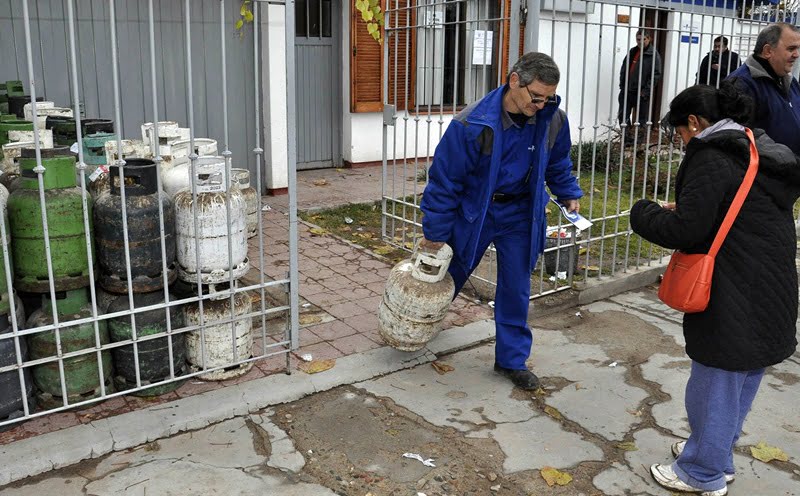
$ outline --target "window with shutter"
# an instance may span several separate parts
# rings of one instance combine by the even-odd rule
[[[348,0],[350,4],[351,20],[351,55],[350,59],[351,77],[351,112],[378,112],[382,110],[382,81],[383,47],[370,35],[359,11],[355,9],[353,0]]]
[[[415,13],[413,0],[383,0],[381,6],[385,11],[387,3],[392,10],[389,16],[389,29],[393,30],[393,36],[384,36],[384,42],[389,44],[389,68],[388,100],[400,110],[414,107],[415,69],[414,61],[416,57],[414,31]],[[366,24],[351,1],[351,112],[378,112],[382,110],[383,102],[383,79],[384,47],[372,38],[368,32]]]
[[[463,106],[479,98],[505,81],[508,68],[508,37],[510,33],[510,0],[382,0],[382,8],[389,10],[387,28],[393,35],[384,37],[384,42],[388,43],[388,95],[386,100],[397,106],[397,110],[420,110],[429,105]],[[351,112],[377,112],[382,111],[384,48],[371,37],[361,16],[351,3]],[[473,59],[474,41],[478,35],[491,39],[491,45],[487,42],[483,60]]]

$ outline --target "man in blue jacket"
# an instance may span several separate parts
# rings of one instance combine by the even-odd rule
[[[419,248],[434,251],[446,243],[453,247],[454,257],[449,270],[455,282],[455,295],[459,292],[491,243],[497,250],[497,286],[495,300],[496,346],[495,371],[508,378],[518,387],[528,390],[539,388],[539,380],[526,366],[532,343],[532,334],[527,324],[530,290],[530,275],[544,246],[546,226],[545,207],[549,200],[544,184],[571,211],[577,211],[582,192],[572,174],[570,130],[565,112],[559,109],[560,98],[555,95],[560,76],[558,67],[550,56],[540,53],[528,53],[519,59],[510,72],[507,83],[461,111],[449,125],[436,149],[421,203],[424,238]]]
[[[800,55],[800,27],[785,23],[777,23],[764,28],[758,35],[753,55],[749,57],[743,65],[729,75],[730,78],[738,77],[741,88],[750,93],[756,104],[756,112],[751,127],[764,129],[773,140],[791,148],[795,154],[800,154],[800,85],[792,73],[793,65]]]

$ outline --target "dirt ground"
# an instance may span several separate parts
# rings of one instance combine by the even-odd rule
[[[544,494],[560,496],[601,495],[591,483],[595,476],[624,457],[624,442],[610,442],[563,418],[544,403],[547,396],[566,387],[579,387],[562,378],[552,377],[544,379],[543,389],[533,393],[514,390],[513,397],[560,421],[566,431],[577,432],[601,446],[605,454],[605,461],[583,463],[571,470],[574,481],[567,487],[549,487],[537,471],[526,471],[507,476],[501,475],[504,455],[494,440],[468,437],[466,433],[433,425],[387,398],[375,397],[363,390],[350,386],[311,396],[297,402],[279,407],[272,419],[292,437],[299,452],[305,456],[307,463],[303,471],[309,482],[317,482],[344,496],[403,496],[422,493],[427,496],[472,495],[524,496]],[[611,311],[595,313],[573,309],[552,312],[545,317],[533,318],[532,323],[539,333],[557,330],[566,332],[574,342],[600,345],[611,358],[630,364],[642,364],[655,351],[681,357],[682,349],[653,326],[638,324],[621,329],[620,323],[628,322]],[[626,381],[648,391],[651,395],[641,410],[631,414],[642,417],[642,424],[657,427],[651,417],[650,406],[659,403],[664,397],[657,384],[649,383],[632,371]],[[422,453],[435,460],[436,468],[431,471],[417,460],[395,457],[398,452]],[[343,393],[360,401],[346,401]]]

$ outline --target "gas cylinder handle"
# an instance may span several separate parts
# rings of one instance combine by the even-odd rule
[[[412,258],[413,265],[412,272],[412,277],[423,282],[436,283],[444,279],[453,256],[452,248],[448,244],[443,244],[441,248],[434,254],[420,251],[419,245],[416,246]]]

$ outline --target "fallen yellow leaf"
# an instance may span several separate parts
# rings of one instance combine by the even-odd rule
[[[328,234],[328,231],[324,229],[320,228],[312,228],[308,231],[313,235],[315,235],[320,236]]]
[[[442,362],[435,361],[431,363],[431,364],[438,374],[443,375],[447,373],[455,370],[453,366]]]
[[[773,460],[788,461],[788,455],[779,448],[768,445],[763,441],[758,443],[758,445],[750,447],[751,455],[755,458],[765,463],[768,463]]]
[[[551,417],[557,420],[562,420],[563,418],[562,414],[555,408],[548,405],[547,404],[544,408],[545,413]]]
[[[313,181],[313,183],[316,186],[324,186],[328,185],[328,181],[324,179],[320,179]]]
[[[617,448],[624,451],[638,451],[638,448],[634,442],[621,442],[616,445]]]
[[[323,360],[313,360],[309,362],[302,362],[298,365],[298,369],[308,374],[314,374],[328,370],[335,366],[335,359],[325,359]]]
[[[374,247],[373,252],[377,254],[384,256],[391,252],[394,248],[389,246],[379,246],[375,248]]]
[[[557,484],[557,485],[564,486],[570,483],[573,479],[571,475],[565,472],[562,472],[552,467],[544,467],[539,471],[542,477],[550,487],[552,487]]]
[[[301,314],[298,319],[300,325],[307,325],[316,324],[322,322],[322,316],[318,314],[307,313],[305,314]]]

